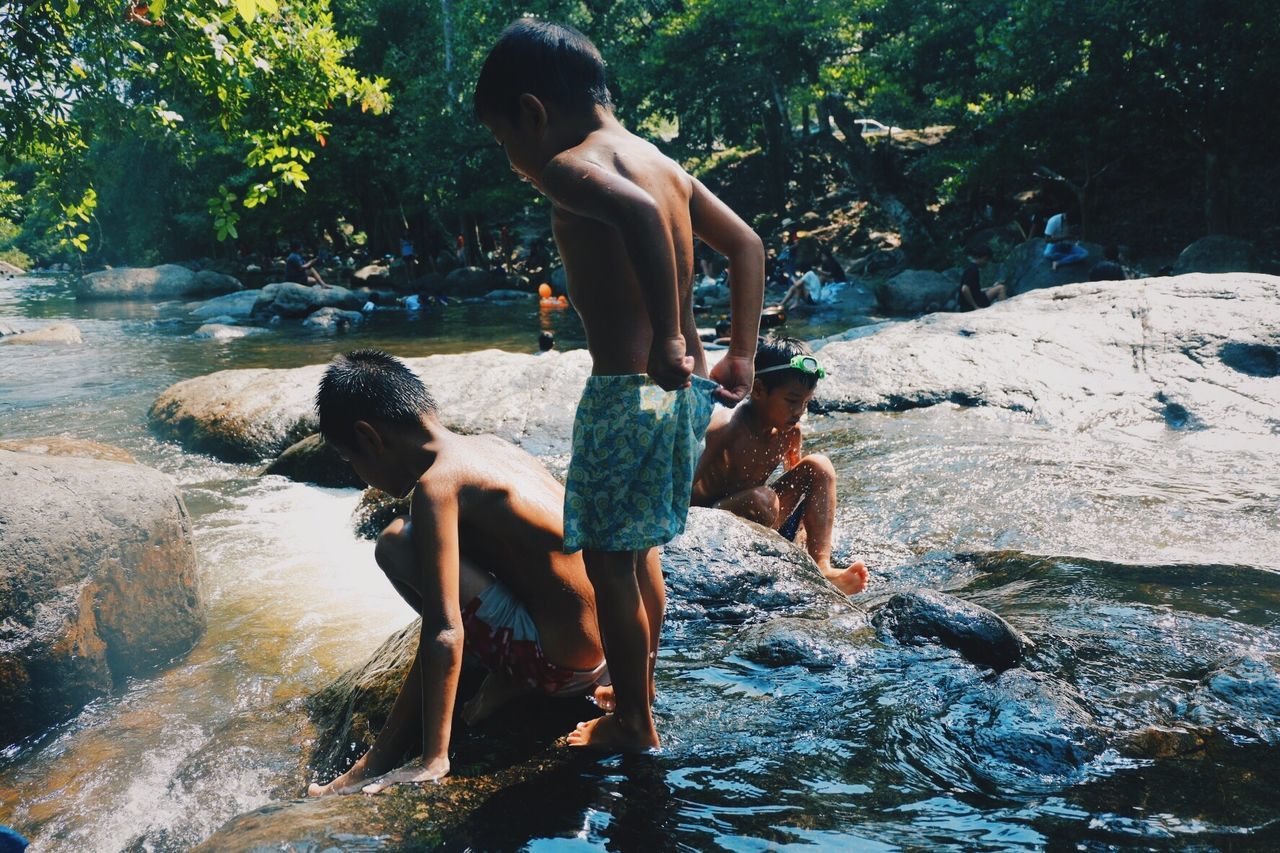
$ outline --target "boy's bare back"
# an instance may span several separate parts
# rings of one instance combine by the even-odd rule
[[[500,580],[524,604],[537,626],[548,656],[568,667],[592,667],[599,660],[581,641],[583,634],[599,642],[591,588],[579,557],[563,554],[562,487],[534,457],[494,436],[455,436],[454,442],[441,452],[419,480],[412,496],[416,503],[451,496],[445,503],[456,506],[460,556]]]
[[[642,194],[651,200],[660,219],[674,266],[674,279],[678,295],[679,327],[699,374],[706,375],[705,362],[692,312],[693,228],[690,208],[694,193],[694,179],[652,145],[617,126],[594,131],[579,145],[562,153],[544,170],[543,183],[554,204],[553,232],[565,265],[570,298],[583,321],[597,375],[644,373],[652,341],[647,304],[621,230],[590,214],[601,204],[637,205]],[[570,206],[586,208],[576,213]]]

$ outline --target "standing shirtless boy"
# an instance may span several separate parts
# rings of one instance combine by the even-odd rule
[[[802,455],[802,439],[799,421],[825,372],[806,344],[795,339],[771,335],[761,343],[755,359],[755,379],[749,400],[728,416],[716,419],[707,432],[706,447],[698,467],[693,488],[693,504],[723,509],[777,530],[792,540],[803,525],[808,551],[828,580],[846,595],[861,592],[867,581],[867,569],[861,561],[840,569],[832,565],[831,546],[836,494],[836,473],[829,459],[823,454]],[[767,481],[781,462],[785,472],[770,485]]]
[[[469,723],[477,722],[514,697],[534,689],[555,696],[585,695],[606,675],[592,592],[581,557],[563,553],[562,488],[532,456],[495,436],[459,436],[440,424],[434,400],[415,374],[396,358],[378,351],[359,351],[336,357],[323,375],[317,397],[321,433],[367,483],[393,496],[412,495],[409,522],[397,518],[379,537],[374,556],[393,586],[422,617],[418,652],[385,724],[369,751],[347,772],[325,785],[311,785],[309,794],[376,792],[394,783],[438,780],[449,772],[448,747],[464,644],[490,671],[462,714]],[[421,743],[421,759],[397,769],[404,755]]]
[[[602,58],[589,39],[571,28],[524,18],[507,28],[485,61],[474,94],[475,112],[505,150],[513,169],[552,201],[554,234],[567,274],[569,296],[584,324],[594,368],[577,411],[565,504],[565,551],[583,550],[613,684],[612,713],[579,726],[569,743],[609,751],[640,751],[660,745],[652,716],[653,670],[666,601],[657,548],[683,531],[694,469],[714,399],[733,406],[749,392],[763,290],[763,247],[755,233],[700,183],[652,145],[626,131],[614,116]],[[692,310],[693,236],[728,257],[731,271],[732,344],[709,380]]]

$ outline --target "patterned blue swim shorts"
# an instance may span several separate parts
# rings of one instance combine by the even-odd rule
[[[584,548],[603,551],[640,550],[664,544],[684,531],[693,478],[714,404],[712,394],[717,384],[695,375],[690,387],[668,393],[643,374],[589,376],[575,419],[572,454],[567,476],[564,512],[564,552],[572,553]]]

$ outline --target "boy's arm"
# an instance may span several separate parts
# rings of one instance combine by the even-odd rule
[[[424,778],[416,781],[438,778],[448,773],[448,749],[463,648],[463,630],[459,597],[460,554],[458,536],[458,510],[456,492],[435,489],[436,494],[423,494],[421,484],[413,497],[411,508],[413,554],[422,578],[422,626],[418,653],[422,666],[423,756]]]
[[[754,359],[759,331],[760,315],[763,303],[765,257],[762,241],[750,227],[696,179],[691,178],[693,189],[690,208],[694,234],[729,259],[731,302],[731,343],[727,354],[711,371],[711,378],[722,386],[717,394],[721,402],[732,406],[744,399],[750,391],[754,375]]]
[[[648,365],[649,375],[667,391],[689,386],[694,364],[681,331],[675,251],[667,223],[658,204],[652,196],[632,181],[581,158],[562,155],[550,161],[541,175],[540,187],[553,202],[571,213],[608,224],[619,232],[646,303],[652,330],[652,342]]]

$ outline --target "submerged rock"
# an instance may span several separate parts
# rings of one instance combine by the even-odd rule
[[[446,426],[466,433],[493,433],[539,455],[568,450],[576,405],[590,370],[590,359],[585,349],[538,356],[490,350],[404,360],[422,378],[439,404],[440,416]],[[220,371],[174,384],[159,396],[150,412],[150,423],[158,435],[232,461],[273,457],[295,442],[316,431],[318,424],[312,400],[324,369],[323,364],[293,369],[243,369]]]
[[[193,338],[203,340],[228,341],[263,333],[267,330],[258,327],[229,325],[218,323],[207,323],[199,327],[192,334]]]
[[[325,307],[307,316],[303,323],[304,327],[312,330],[328,332],[347,331],[363,322],[364,316],[359,311],[343,310],[332,307]]]
[[[8,744],[73,714],[132,675],[163,664],[189,650],[203,631],[204,619],[189,517],[174,485],[161,473],[139,465],[79,457],[71,458],[0,451],[0,660],[0,743]]]
[[[40,345],[79,344],[83,343],[83,338],[78,327],[70,323],[58,323],[41,329],[17,333],[0,338],[0,343],[14,345]]]
[[[280,475],[295,481],[336,488],[361,488],[365,485],[352,468],[320,434],[313,434],[292,445],[261,471],[261,475]]]
[[[873,623],[881,633],[904,643],[936,642],[957,651],[973,663],[1001,671],[1017,666],[1027,651],[1035,645],[996,613],[977,605],[931,589],[894,594],[873,618]]]
[[[76,297],[81,300],[104,299],[173,299],[187,296],[214,295],[240,290],[242,285],[233,277],[207,270],[196,273],[186,267],[174,264],[166,264],[148,268],[115,268],[88,274],[81,278],[76,289]]]
[[[127,450],[93,441],[65,436],[41,436],[0,441],[0,450],[37,455],[66,456],[134,464],[138,461]]]
[[[1189,425],[1271,436],[1280,432],[1280,388],[1265,368],[1280,350],[1280,278],[1256,274],[1196,275],[1143,281],[1086,283],[1027,293],[982,310],[964,314],[936,314],[888,327],[869,337],[824,345],[821,356],[830,376],[819,384],[811,406],[814,411],[896,411],[945,403],[998,407],[1028,414],[1045,425],[1067,429],[1146,424],[1169,429]]]

